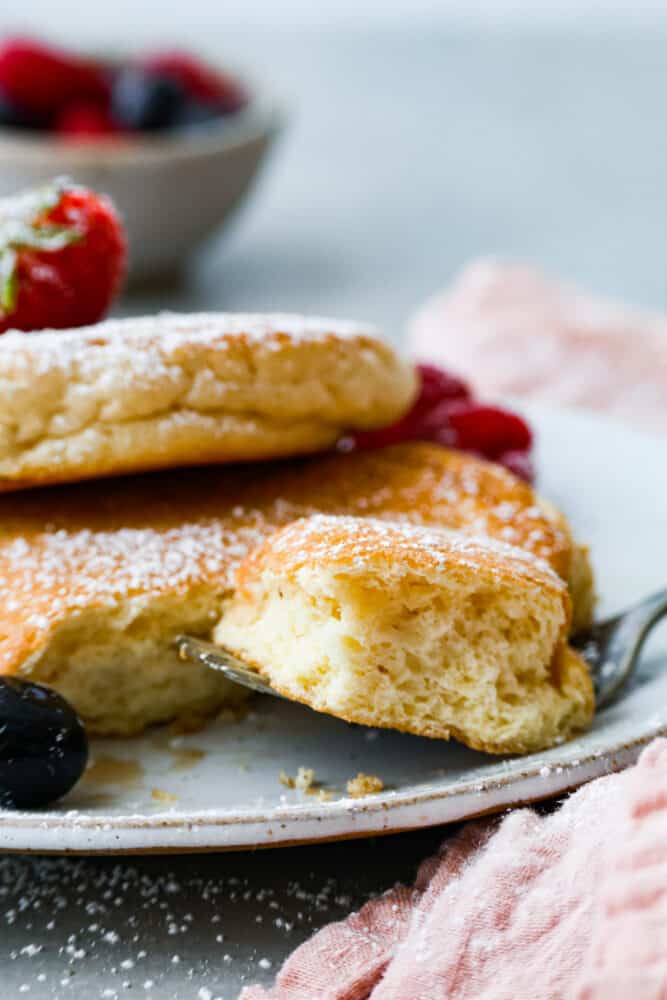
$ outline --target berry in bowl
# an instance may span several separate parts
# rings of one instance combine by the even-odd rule
[[[253,88],[232,74],[179,51],[165,51],[123,60],[92,60],[27,39],[11,37],[0,44],[0,197],[27,186],[39,186],[54,176],[65,175],[88,187],[108,192],[125,218],[131,250],[129,272],[131,280],[155,277],[183,266],[190,254],[219,228],[247,192],[279,127],[279,115],[275,107]]]

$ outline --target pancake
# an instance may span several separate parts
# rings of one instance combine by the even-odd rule
[[[594,712],[593,686],[585,662],[566,645],[572,606],[566,585],[547,563],[528,552],[485,537],[475,538],[456,532],[365,518],[318,515],[296,521],[272,535],[243,561],[237,574],[237,587],[214,633],[214,640],[257,669],[277,691],[316,710],[367,726],[390,728],[439,739],[454,737],[471,747],[493,753],[523,753],[544,749],[587,727]]]
[[[108,321],[88,328],[34,333],[11,332],[0,337],[0,491],[193,464],[251,461],[327,450],[347,431],[377,428],[394,422],[407,411],[418,389],[414,368],[368,328],[342,321],[286,315],[166,314],[161,316]]]
[[[578,622],[590,614],[592,583],[585,552],[574,544],[565,517],[541,502],[532,489],[498,466],[430,444],[410,443],[375,451],[274,464],[198,468],[31,491],[0,497],[0,583],[5,597],[0,608],[0,672],[49,683],[73,703],[94,733],[127,734],[181,715],[208,714],[244,693],[212,671],[180,662],[169,646],[178,633],[209,636],[235,586],[236,572],[244,557],[276,530],[301,517],[317,513],[350,515],[447,528],[512,544],[545,561],[564,582],[576,584],[572,597]]]

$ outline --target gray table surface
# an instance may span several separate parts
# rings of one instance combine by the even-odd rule
[[[184,278],[128,294],[120,311],[134,313],[159,308],[287,309],[351,316],[376,321],[397,338],[414,305],[444,283],[470,257],[489,253],[528,259],[604,293],[652,305],[667,307],[665,192],[667,188],[667,130],[664,125],[664,96],[667,91],[666,38],[651,36],[468,36],[440,30],[264,34],[259,26],[253,33],[221,31],[219,46],[272,82],[290,110],[290,124],[252,199],[228,235],[199,259]],[[0,966],[3,997],[64,998],[142,996],[173,1000],[236,996],[242,981],[270,981],[283,957],[313,930],[400,879],[411,879],[419,860],[440,843],[443,831],[427,831],[375,841],[205,857],[71,860],[0,857]]]

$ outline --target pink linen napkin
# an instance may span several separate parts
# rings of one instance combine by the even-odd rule
[[[472,822],[444,844],[439,854],[422,865],[413,889],[395,888],[343,921],[329,925],[295,951],[282,968],[273,989],[245,988],[241,1000],[536,1000],[667,1000],[667,740],[659,739],[643,752],[637,764],[624,772],[599,779],[577,791],[554,813],[543,817],[528,809],[515,810],[503,818]]]
[[[490,398],[506,395],[523,396],[554,404],[585,407],[656,430],[667,431],[667,317],[595,299],[569,287],[550,281],[531,268],[482,260],[469,265],[448,289],[428,301],[413,317],[408,334],[408,346],[416,358],[438,362],[470,380],[480,395]]]

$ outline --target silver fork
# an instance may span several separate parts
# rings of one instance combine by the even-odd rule
[[[230,680],[257,692],[283,698],[283,696],[264,680],[258,672],[223,647],[186,635],[178,636],[175,642],[177,653],[182,660],[189,660],[197,662],[222,673]]]
[[[594,683],[597,709],[604,707],[613,701],[636,669],[643,646],[652,628],[667,615],[667,590],[662,590],[615,616],[599,623],[573,637],[571,643],[588,663]]]
[[[641,650],[651,629],[667,614],[667,589],[647,598],[637,605],[574,636],[570,642],[588,663],[595,687],[597,709],[605,707],[615,698],[635,670]],[[283,697],[256,671],[226,649],[190,636],[178,636],[176,646],[180,658],[202,663],[212,669],[222,672],[228,679],[260,693]]]

